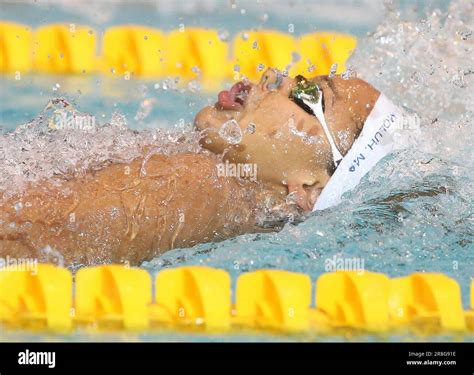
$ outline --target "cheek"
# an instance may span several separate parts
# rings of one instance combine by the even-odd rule
[[[201,131],[202,136],[200,142],[203,147],[215,153],[220,154],[227,150],[235,149],[239,150],[243,149],[244,138],[246,133],[244,129],[236,121],[232,121],[226,118],[222,119],[211,118],[207,119],[206,124]]]
[[[270,136],[274,135],[281,129],[288,126],[292,121],[298,117],[296,112],[284,101],[268,101],[260,106],[258,110],[247,114],[241,121],[241,126],[243,129],[254,128],[258,133]]]

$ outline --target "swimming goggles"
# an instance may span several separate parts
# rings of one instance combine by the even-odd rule
[[[290,95],[290,99],[292,100],[304,110],[308,113],[314,115],[319,121],[329,142],[331,148],[334,165],[337,168],[343,157],[336,145],[324,117],[324,101],[323,92],[316,83],[310,81],[298,74],[295,78],[297,82]]]

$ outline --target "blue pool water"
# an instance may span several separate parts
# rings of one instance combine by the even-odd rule
[[[227,27],[231,33],[260,24],[259,16],[268,15],[265,26],[284,30],[289,21],[302,24],[299,32],[328,28],[357,33],[362,40],[348,65],[361,77],[372,83],[394,101],[419,117],[419,124],[401,132],[397,140],[397,151],[377,165],[355,190],[347,194],[341,205],[312,215],[299,225],[287,224],[280,233],[249,234],[218,243],[201,244],[190,249],[176,249],[141,265],[153,274],[165,268],[197,264],[226,269],[235,280],[240,273],[263,268],[283,269],[310,274],[313,281],[325,271],[329,259],[360,258],[366,270],[382,272],[394,277],[421,271],[444,273],[456,279],[462,287],[464,308],[468,308],[470,282],[474,275],[473,214],[474,167],[473,162],[473,78],[472,53],[474,48],[472,35],[473,9],[469,1],[461,0],[449,5],[438,1],[426,11],[421,7],[415,11],[404,1],[398,8],[381,10],[372,2],[341,2],[341,13],[356,14],[345,22],[340,13],[339,20],[307,17],[303,3],[296,1],[291,12],[285,15],[264,2],[254,7],[238,1],[238,9],[248,9],[244,15],[211,2],[204,2],[202,6],[220,10],[210,17],[206,8],[172,9],[140,21],[170,29],[180,17],[216,28]],[[5,134],[0,138],[2,164],[0,187],[7,188],[19,162],[36,158],[43,163],[42,168],[24,162],[29,178],[39,178],[86,160],[93,163],[113,156],[122,161],[132,156],[138,137],[161,137],[159,130],[190,133],[193,116],[203,105],[214,102],[215,94],[181,84],[174,88],[164,81],[120,81],[98,77],[68,77],[31,75],[18,82],[2,76],[0,95],[0,123]],[[30,128],[12,133],[19,125],[39,116],[49,99],[64,96],[81,111],[93,114],[101,124],[115,123],[115,127],[106,126],[83,144],[73,135],[65,139]],[[246,334],[213,337],[166,332],[161,334],[94,336],[84,334],[68,337],[12,333],[7,339],[92,340],[251,340],[379,340],[377,337],[338,337],[320,338]],[[36,16],[29,11],[21,21],[18,17],[21,6],[3,7],[0,16],[33,25],[65,19],[72,15],[94,26],[124,22],[125,13],[111,10],[107,20],[76,12],[73,7],[39,10]],[[113,137],[120,141],[110,153],[99,153],[105,139]],[[375,16],[369,20],[355,10],[373,7]],[[132,9],[126,22],[139,22],[137,7]],[[323,2],[322,9],[331,16],[330,2]],[[126,129],[147,129],[141,136]],[[19,144],[27,148],[24,153],[17,152]],[[393,336],[391,340],[405,340],[406,336]],[[44,156],[54,150],[54,157]]]

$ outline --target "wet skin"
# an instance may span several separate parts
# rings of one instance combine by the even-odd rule
[[[219,101],[213,106],[206,107],[198,113],[195,119],[195,127],[204,134],[201,143],[206,148],[217,154],[223,154],[225,159],[232,163],[253,163],[257,165],[258,179],[287,188],[289,193],[293,193],[299,206],[305,210],[311,210],[320,192],[327,182],[334,170],[330,146],[318,119],[313,115],[308,113],[289,98],[290,94],[296,83],[294,78],[284,77],[279,87],[275,88],[278,72],[269,68],[263,75],[258,84],[246,84],[239,89],[245,90],[235,104],[225,94],[219,95]],[[332,78],[321,76],[313,79],[323,92],[324,102],[324,116],[338,148],[344,156],[360,132],[367,117],[374,105],[380,93],[369,84],[359,79],[344,80],[339,75]],[[238,144],[231,144],[219,134],[222,124],[232,119],[236,121],[243,135],[242,141]]]
[[[274,206],[283,203],[284,196],[260,183],[239,181],[235,178],[218,177],[216,166],[220,159],[212,155],[190,153],[173,155],[153,155],[145,164],[146,174],[142,173],[143,159],[139,158],[128,164],[113,164],[99,171],[92,171],[83,177],[66,181],[46,181],[30,186],[24,193],[7,198],[0,197],[0,258],[34,258],[41,262],[58,261],[54,258],[48,258],[42,249],[47,246],[60,251],[66,265],[91,265],[103,263],[126,263],[137,265],[173,248],[190,247],[198,243],[217,241],[245,233],[266,230],[256,225],[257,217],[264,205]],[[18,210],[14,208],[19,201],[24,208]]]
[[[264,230],[257,222],[257,216],[267,207],[293,209],[295,205],[287,205],[284,200],[288,192],[294,193],[298,205],[305,210],[310,210],[319,192],[325,185],[333,171],[330,148],[317,119],[307,113],[287,97],[295,83],[292,78],[284,78],[279,89],[269,89],[268,84],[276,81],[276,73],[270,69],[264,74],[260,83],[248,86],[249,92],[245,99],[236,101],[233,94],[221,93],[218,104],[203,109],[196,117],[195,125],[203,134],[202,145],[216,154],[205,151],[196,154],[156,155],[146,159],[146,174],[142,173],[144,157],[127,164],[112,164],[98,171],[91,171],[85,176],[64,181],[48,180],[30,186],[20,194],[8,197],[0,192],[0,257],[36,258],[40,261],[48,261],[41,249],[48,245],[61,252],[65,266],[76,264],[88,265],[112,262],[138,264],[176,247],[189,247],[198,243],[216,241],[242,234]],[[340,150],[345,154],[359,133],[379,94],[372,86],[358,79],[344,80],[340,78],[317,77],[316,81],[324,92],[325,102],[325,117]],[[223,161],[217,154],[223,154],[225,159],[235,163],[257,163],[258,182],[243,181],[234,177],[222,177],[217,174],[217,165]],[[237,121],[244,135],[241,143],[232,145],[219,136],[218,132],[224,122],[233,118]],[[255,124],[255,131],[246,131],[251,122]],[[22,202],[22,210],[14,209],[17,202]]]

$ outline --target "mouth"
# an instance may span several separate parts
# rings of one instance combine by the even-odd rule
[[[230,110],[239,110],[243,108],[245,104],[245,100],[250,92],[251,86],[250,84],[247,84],[241,81],[233,85],[231,89],[222,91],[218,95],[218,101],[215,105],[221,109]]]

